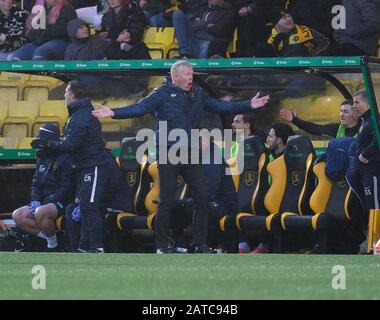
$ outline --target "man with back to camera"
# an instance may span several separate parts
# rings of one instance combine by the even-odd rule
[[[159,122],[167,122],[167,133],[174,129],[185,129],[188,138],[192,129],[199,129],[202,110],[212,112],[228,114],[233,113],[244,113],[263,106],[269,101],[269,96],[259,97],[259,93],[249,101],[237,102],[221,101],[207,96],[201,88],[193,86],[193,67],[188,61],[178,60],[171,68],[171,77],[166,79],[166,83],[162,86],[153,90],[149,95],[133,105],[115,109],[102,106],[93,112],[93,115],[99,118],[111,117],[115,119],[138,117],[148,113],[154,113],[156,120],[156,130],[159,126]],[[193,230],[193,237],[197,252],[204,253],[209,253],[210,249],[207,243],[207,194],[204,182],[202,167],[198,164],[188,164],[180,163],[175,165],[170,163],[165,164],[159,159],[158,167],[160,179],[160,202],[155,223],[155,237],[157,253],[168,253],[169,214],[174,204],[176,181],[180,172],[194,193],[194,202],[198,209],[194,217]],[[170,146],[175,144],[175,141],[168,141],[167,137],[160,139],[160,133],[157,129],[157,144],[161,151],[167,153]],[[162,140],[163,144],[158,144]]]
[[[59,141],[45,141],[35,140],[34,145],[40,148],[51,151],[65,153],[70,153],[77,171],[79,187],[78,195],[80,212],[82,217],[81,234],[78,250],[80,252],[100,253],[104,252],[103,241],[103,223],[100,211],[101,209],[101,202],[105,197],[107,185],[107,178],[110,166],[110,162],[114,161],[112,154],[105,148],[105,144],[101,134],[101,125],[98,119],[92,116],[93,107],[87,96],[84,83],[76,80],[68,82],[65,93],[65,100],[68,108],[69,118],[66,127],[65,138]]]
[[[47,251],[59,251],[56,233],[56,227],[55,220],[64,214],[66,206],[71,202],[74,195],[73,190],[75,183],[74,171],[72,167],[71,159],[67,153],[59,154],[41,149],[37,149],[36,154],[37,160],[35,173],[32,180],[31,197],[31,204],[17,209],[13,213],[13,218],[17,226],[28,233],[47,240]],[[60,133],[59,129],[56,125],[48,123],[43,125],[39,130],[37,139],[48,141],[59,141],[60,137]]]

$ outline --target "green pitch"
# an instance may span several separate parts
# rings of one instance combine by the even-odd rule
[[[156,299],[380,299],[380,256],[269,255],[227,255],[223,254],[205,255],[108,254],[76,254],[0,253],[0,300],[5,299],[141,299],[145,300]],[[31,273],[34,265],[42,265],[46,271],[46,289],[34,290],[32,286],[32,278],[37,275]],[[335,265],[343,265],[345,273],[345,283],[334,276],[342,277],[341,268],[339,273],[331,273]],[[345,289],[334,290],[331,284],[335,283],[341,286],[345,284]]]

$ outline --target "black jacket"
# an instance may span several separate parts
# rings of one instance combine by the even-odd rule
[[[108,32],[108,38],[115,41],[122,30],[127,29],[131,35],[131,39],[130,43],[133,44],[137,42],[142,40],[143,35],[145,26],[145,20],[144,15],[140,9],[136,7],[131,4],[127,4],[122,6],[117,14],[110,8],[104,15],[102,19],[101,30],[103,32]]]
[[[192,92],[183,92],[180,88],[173,86],[170,78],[166,78],[166,83],[162,86],[153,90],[149,95],[135,104],[120,108],[112,109],[114,112],[114,119],[118,119],[138,117],[150,113],[154,115],[156,120],[156,124],[155,128],[158,134],[158,121],[167,121],[167,128],[168,132],[174,129],[184,129],[190,138],[191,130],[199,128],[203,110],[216,113],[225,114],[229,114],[246,113],[251,110],[250,101],[234,102],[229,102],[216,99],[209,96],[199,87],[193,87]],[[168,146],[176,142],[169,141]],[[156,134],[157,139],[159,142],[159,135]]]
[[[380,152],[379,147],[375,133],[373,123],[370,112],[370,109],[362,115],[363,121],[358,133],[356,153],[358,157],[361,153],[369,162],[368,164],[361,164],[361,170],[368,173],[379,174],[380,170]]]
[[[105,49],[107,45],[107,40],[101,38],[97,35],[90,35],[89,37],[80,39],[76,38],[76,33],[81,26],[83,25],[83,21],[80,19],[75,19],[70,21],[67,27],[67,32],[71,39],[71,43],[67,47],[65,51],[65,60],[101,60],[105,58]]]
[[[71,160],[69,154],[62,154],[38,159],[35,172],[32,183],[31,200],[41,202],[42,205],[50,203],[59,202],[63,204],[67,204],[71,202],[74,195],[74,190],[76,182]]]
[[[297,127],[310,134],[315,135],[324,135],[335,138],[337,135],[340,127],[340,123],[333,123],[320,125],[315,123],[306,121],[301,119],[295,116],[292,121]],[[358,133],[361,123],[359,122],[353,127],[345,129],[345,137],[354,137]]]
[[[148,47],[143,42],[139,41],[133,45],[129,46],[122,50],[120,47],[120,42],[118,42],[111,40],[107,46],[105,50],[105,55],[107,59],[112,60],[131,60],[135,59],[140,60],[151,59]]]
[[[109,159],[110,155],[105,147],[105,143],[101,135],[101,125],[98,119],[92,115],[93,107],[91,103],[88,99],[84,99],[75,101],[68,105],[69,118],[66,126],[65,137],[64,139],[50,146],[50,149],[63,153],[70,153],[73,158],[74,165],[78,168],[87,168],[103,164]]]
[[[26,35],[29,41],[30,41],[37,45],[41,45],[51,40],[59,39],[64,40],[69,40],[66,28],[69,21],[73,19],[77,18],[75,9],[71,6],[66,4],[62,8],[59,16],[57,20],[54,24],[48,24],[48,21],[46,19],[46,29],[35,29],[31,28]],[[48,15],[51,9],[46,9],[46,15]]]

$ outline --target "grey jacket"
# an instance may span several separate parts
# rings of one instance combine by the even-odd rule
[[[343,0],[343,5],[346,10],[346,30],[336,30],[334,33],[334,38],[338,44],[351,43],[363,50],[369,55],[376,56],[377,43],[380,38],[380,24],[379,20],[380,14],[380,0]]]

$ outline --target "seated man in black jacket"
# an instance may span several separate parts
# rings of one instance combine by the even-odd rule
[[[123,29],[118,36],[116,40],[109,40],[106,49],[105,54],[106,52],[106,58],[110,60],[123,60],[138,59],[136,60],[143,59],[151,59],[148,48],[145,43],[139,40],[132,43],[131,39],[131,35],[127,29]]]
[[[305,121],[297,117],[294,111],[291,111],[287,109],[281,109],[280,114],[282,118],[294,124],[299,128],[310,134],[317,135],[324,135],[335,138],[342,137],[356,137],[360,127],[361,123],[360,119],[357,112],[353,107],[353,100],[346,100],[342,102],[340,109],[340,123],[333,123],[321,125],[310,122]]]
[[[72,191],[74,187],[75,183],[72,166],[69,155],[66,153],[59,155],[51,152],[47,152],[37,149],[37,163],[32,185],[31,200],[30,204],[17,209],[13,213],[13,218],[19,228],[33,235],[46,239],[48,250],[54,251],[58,245],[57,241],[55,221],[57,218],[64,214],[66,205],[72,201],[73,195]],[[41,127],[37,138],[49,141],[58,141],[60,137],[59,128],[52,124],[46,124]]]

